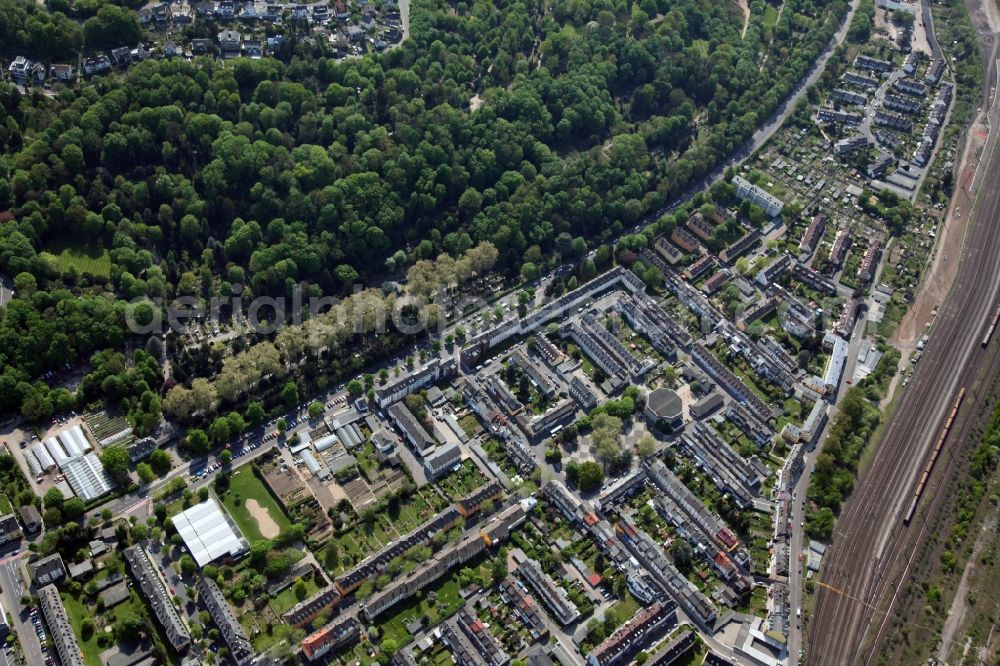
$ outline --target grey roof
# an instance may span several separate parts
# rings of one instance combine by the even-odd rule
[[[7,536],[12,535],[16,533],[20,533],[20,526],[14,514],[12,513],[0,517],[0,534]]]
[[[212,580],[203,576],[198,580],[197,585],[200,600],[206,606],[219,630],[230,649],[232,658],[239,666],[252,662],[254,651],[242,627],[225,599],[221,588]]]
[[[105,608],[110,608],[122,602],[129,597],[129,590],[125,582],[123,581],[115,585],[100,593],[99,597],[103,602]]]
[[[51,576],[55,575],[60,577],[65,575],[66,569],[61,556],[57,553],[46,557],[29,564],[29,569],[32,575],[32,578],[37,580],[41,577]]]
[[[190,636],[165,586],[148,555],[141,546],[133,546],[123,551],[126,561],[143,595],[149,604],[174,649],[179,652],[186,650],[190,643]]]
[[[84,666],[84,661],[71,624],[57,589],[54,585],[49,584],[39,590],[38,596],[40,605],[50,631],[50,635],[56,647],[60,662],[65,666]]]
[[[672,420],[678,418],[682,413],[682,401],[676,392],[667,388],[658,388],[651,392],[647,398],[647,408],[658,417],[667,420]]]
[[[22,507],[17,512],[21,514],[21,521],[26,527],[29,525],[42,525],[42,514],[38,513],[38,509],[34,504],[30,504]]]
[[[93,573],[94,569],[92,561],[88,559],[76,564],[70,566],[68,571],[71,578],[75,579],[89,575]]]

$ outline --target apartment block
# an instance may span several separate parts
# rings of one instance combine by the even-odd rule
[[[285,623],[298,628],[309,623],[320,614],[339,605],[342,597],[335,587],[331,586],[302,601],[283,614],[282,618]]]
[[[391,543],[380,551],[360,563],[336,580],[336,586],[341,595],[345,596],[357,588],[365,581],[378,575],[393,558],[401,555],[414,546],[423,544],[430,540],[436,532],[449,530],[458,520],[460,516],[459,512],[453,507],[449,507],[427,521],[402,538]]]
[[[676,623],[676,606],[672,603],[655,603],[647,608],[640,609],[632,618],[588,654],[587,659],[588,666],[612,666],[628,664],[636,653],[649,646],[663,633]]]
[[[534,592],[554,618],[563,626],[573,623],[580,617],[580,612],[569,598],[566,591],[541,569],[540,563],[531,559],[526,559],[516,568],[516,573]]]
[[[302,652],[309,661],[319,660],[323,656],[359,642],[362,634],[360,623],[355,617],[346,617],[338,618],[305,638],[301,644]]]
[[[203,576],[198,579],[196,586],[201,603],[206,607],[230,651],[230,659],[240,666],[247,666],[253,662],[255,654],[252,645],[234,613],[225,599],[222,591],[215,581]]]
[[[720,253],[720,257],[724,262],[731,263],[744,254],[757,244],[761,238],[760,232],[755,229],[749,231],[734,243],[725,249]],[[776,210],[780,213],[784,204],[777,200],[779,205],[773,205],[770,210]],[[769,210],[765,208],[765,213]]]
[[[704,255],[697,260],[684,271],[685,276],[689,281],[693,281],[697,279],[716,265],[715,257],[708,255]]]
[[[184,652],[189,647],[191,639],[187,629],[173,603],[171,596],[148,554],[141,546],[137,545],[126,549],[123,554],[129,569],[142,595],[150,607],[175,651]]]
[[[760,187],[751,183],[740,176],[735,176],[732,181],[736,188],[736,195],[742,199],[748,199],[753,203],[761,207],[769,217],[774,217],[780,214],[784,206],[784,202]]]
[[[697,250],[699,246],[697,238],[690,233],[680,227],[676,227],[671,234],[671,241],[678,246],[687,252],[693,252]]]
[[[57,653],[62,666],[84,666],[85,663],[71,623],[57,589],[53,584],[47,584],[38,591],[39,603]]]

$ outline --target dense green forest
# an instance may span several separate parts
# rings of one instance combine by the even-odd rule
[[[321,43],[292,43],[290,59],[145,61],[122,74],[49,95],[0,83],[0,269],[17,283],[16,298],[0,312],[0,411],[16,411],[33,395],[32,417],[46,416],[45,389],[30,383],[42,373],[95,350],[120,347],[125,338],[124,300],[226,294],[236,282],[249,287],[243,296],[288,294],[296,284],[315,294],[345,294],[357,280],[379,280],[421,259],[460,254],[487,240],[499,251],[498,265],[516,276],[527,258],[551,257],[562,239],[575,238],[574,248],[602,242],[662,207],[744,141],[786,95],[828,42],[848,4],[843,0],[786,0],[780,7],[755,0],[745,36],[742,14],[734,4],[712,0],[574,0],[570,2],[416,0],[411,11],[411,39],[381,56],[334,61]],[[0,42],[47,61],[56,61],[77,49],[84,35],[103,44],[118,25],[131,32],[126,9],[95,6],[83,26],[24,1],[0,0]],[[84,268],[58,257],[67,246],[107,256],[108,270]]]

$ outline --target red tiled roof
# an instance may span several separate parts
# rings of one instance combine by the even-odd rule
[[[601,583],[602,578],[598,573],[592,573],[587,576],[587,580],[591,585],[595,587]]]

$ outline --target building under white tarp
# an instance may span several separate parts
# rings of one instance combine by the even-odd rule
[[[49,437],[44,440],[45,447],[57,465],[62,466],[63,462],[67,460],[70,456],[64,449],[62,444],[54,437]]]
[[[72,458],[83,454],[83,450],[79,446],[74,437],[70,436],[69,431],[63,431],[57,435],[57,439],[61,443],[63,448],[70,458]]]
[[[312,453],[312,452],[307,449],[298,453],[309,471],[315,476],[320,471],[320,465]]]
[[[196,563],[201,568],[223,556],[236,557],[248,551],[249,545],[232,520],[214,498],[209,499],[186,510],[173,517],[173,524],[184,541]]]
[[[93,448],[89,440],[86,436],[82,426],[78,424],[74,426],[64,433],[71,437],[76,444],[76,447],[83,452],[89,452]]]
[[[46,472],[54,468],[56,463],[42,442],[37,442],[31,447],[30,452],[40,465],[41,469]]]
[[[338,442],[338,438],[336,434],[329,434],[315,441],[314,446],[317,452],[322,452],[332,447]]]

